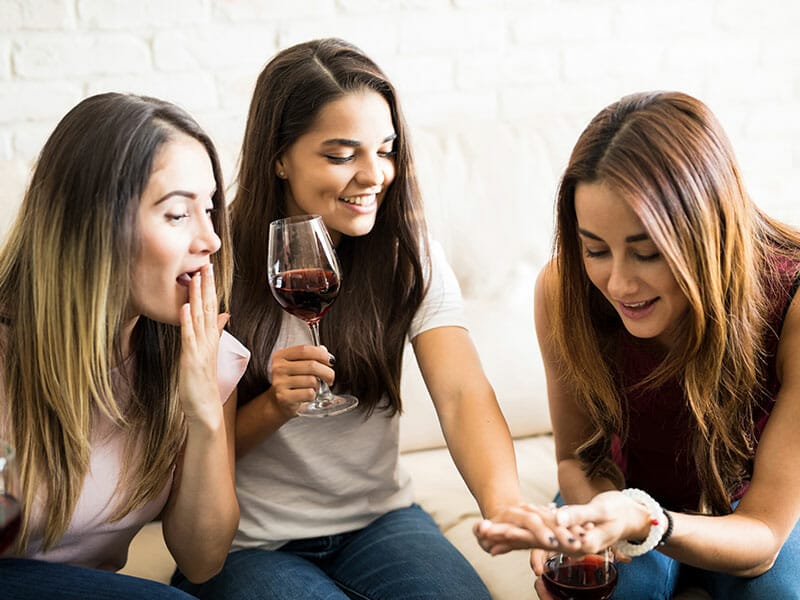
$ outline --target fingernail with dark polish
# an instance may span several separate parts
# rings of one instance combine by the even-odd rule
[[[553,536],[551,536],[548,538],[551,545],[552,546],[557,546],[557,539]]]
[[[336,363],[336,361],[335,357],[331,354],[329,354],[329,365],[333,367]]]
[[[576,541],[576,539],[572,537],[569,537],[567,541],[569,542],[567,543],[575,543]]]

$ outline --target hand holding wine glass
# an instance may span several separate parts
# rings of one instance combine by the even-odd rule
[[[319,322],[338,295],[341,283],[341,271],[333,246],[322,219],[313,214],[277,220],[270,223],[268,262],[269,285],[275,298],[284,310],[304,320],[309,328],[314,346],[319,346]],[[319,379],[319,387],[314,400],[301,406],[297,412],[298,416],[320,417],[341,414],[357,406],[358,400],[353,395],[333,394],[325,382]]]
[[[15,452],[9,444],[0,439],[0,556],[14,543],[20,528],[22,512],[19,500],[18,479]]]

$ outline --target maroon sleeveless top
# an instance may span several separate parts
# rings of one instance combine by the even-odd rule
[[[617,435],[612,442],[612,457],[626,477],[626,486],[644,489],[667,508],[679,511],[693,511],[698,509],[700,497],[700,486],[691,449],[691,436],[695,429],[691,422],[691,414],[683,395],[682,381],[676,377],[657,389],[635,390],[627,392],[628,437],[623,445]],[[778,274],[765,286],[771,302],[765,344],[764,395],[753,409],[757,443],[771,413],[780,384],[776,373],[776,354],[783,321],[798,284],[798,262],[781,258],[776,260]],[[641,381],[659,365],[661,357],[646,351],[627,332],[623,332],[619,356],[624,357],[620,362],[621,382],[625,388]],[[732,501],[740,498],[746,490],[746,486],[730,494]]]

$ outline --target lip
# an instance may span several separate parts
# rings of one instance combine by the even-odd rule
[[[378,202],[378,194],[374,193],[369,194],[357,194],[338,197],[339,202],[349,209],[359,214],[369,214],[374,212],[377,210]],[[357,199],[363,204],[355,204],[344,199]]]
[[[182,273],[176,277],[176,282],[180,285],[188,288],[192,279],[195,275],[199,274],[200,268],[192,271],[186,271]]]
[[[645,301],[633,302],[628,302],[624,303],[620,301],[616,302],[619,312],[626,317],[634,320],[646,318],[654,311],[657,303],[660,298],[656,297]]]

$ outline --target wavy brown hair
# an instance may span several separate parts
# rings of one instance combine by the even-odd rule
[[[305,133],[312,128],[323,106],[346,95],[371,90],[381,95],[388,103],[397,137],[395,141],[396,177],[385,193],[372,230],[362,237],[343,237],[336,249],[347,285],[321,323],[322,338],[336,358],[336,387],[352,391],[360,400],[359,407],[370,415],[386,393],[391,414],[401,410],[400,381],[403,348],[409,324],[424,295],[422,256],[427,256],[424,223],[407,130],[394,87],[375,63],[356,47],[340,39],[321,39],[295,45],[275,55],[258,77],[248,116],[237,182],[237,194],[230,207],[236,270],[232,297],[230,330],[255,352],[238,390],[243,403],[269,388],[267,365],[281,326],[283,311],[272,296],[267,285],[267,232],[269,222],[287,216],[285,183],[276,176],[275,162]]]
[[[137,215],[140,197],[148,182],[155,157],[161,148],[178,134],[188,135],[202,143],[210,157],[216,182],[214,226],[222,241],[222,250],[212,255],[220,299],[227,300],[231,269],[230,247],[220,166],[213,144],[194,120],[177,106],[152,98],[109,93],[85,98],[60,121],[41,151],[15,222],[0,253],[0,303],[5,331],[2,354],[4,389],[0,397],[21,468],[22,505],[26,508],[18,547],[25,548],[30,535],[29,516],[35,500],[44,506],[44,550],[58,544],[71,519],[89,466],[93,420],[101,413],[129,431],[113,520],[118,519],[155,497],[165,486],[184,437],[183,414],[176,394],[180,328],[139,317],[131,335],[132,397],[129,406],[119,406],[112,389],[112,366],[122,364],[119,333],[128,318],[132,268],[138,249]]]
[[[624,328],[616,312],[590,281],[584,269],[574,203],[577,184],[603,182],[628,202],[665,258],[690,306],[678,329],[677,342],[668,351],[657,369],[640,385],[651,389],[671,378],[680,378],[694,427],[692,449],[701,486],[700,512],[730,513],[730,495],[749,475],[754,452],[753,406],[762,392],[766,319],[771,304],[763,282],[769,279],[776,255],[800,257],[800,237],[797,231],[766,216],[752,203],[744,187],[732,149],[720,124],[705,104],[683,93],[658,92],[629,95],[601,111],[583,131],[570,157],[557,195],[555,253],[560,284],[550,305],[555,307],[553,336],[564,358],[563,368],[574,383],[595,431],[577,451],[590,476],[615,476],[615,469],[609,458],[612,434],[625,435],[626,425],[614,346]]]

